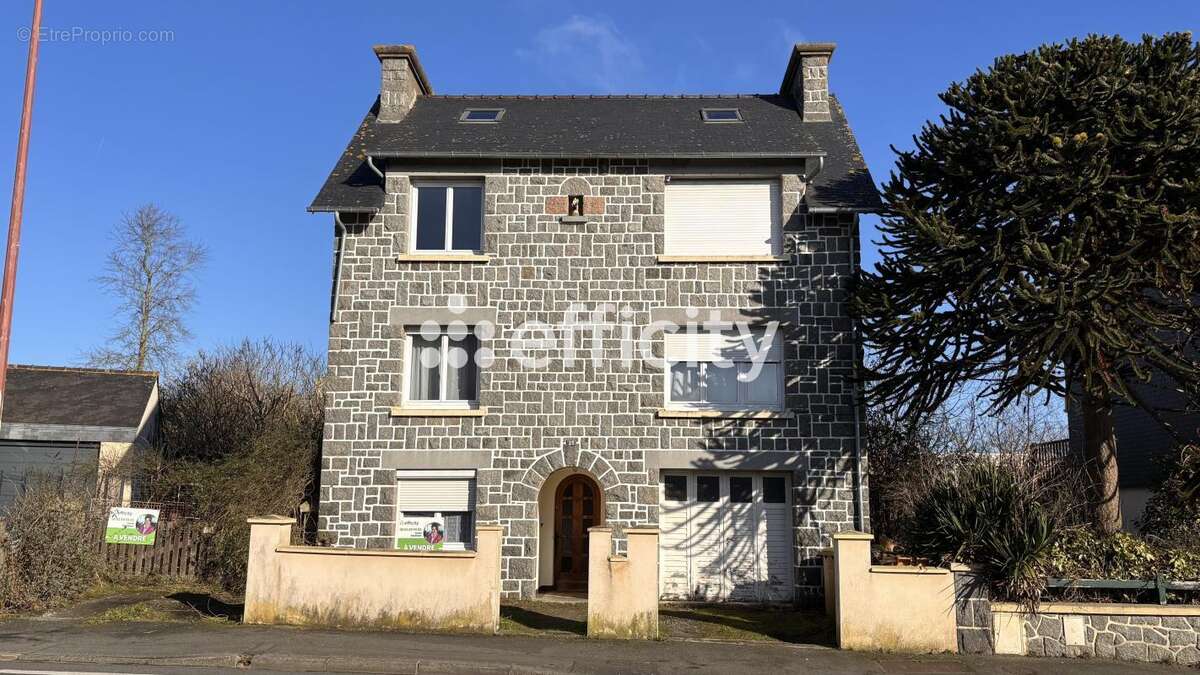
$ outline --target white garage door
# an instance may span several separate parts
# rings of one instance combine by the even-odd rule
[[[789,479],[786,475],[762,473],[707,473],[663,471],[660,484],[661,532],[660,591],[664,599],[687,600],[726,600],[748,602],[790,602],[793,597],[793,535]]]

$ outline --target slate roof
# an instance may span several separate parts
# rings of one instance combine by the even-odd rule
[[[8,371],[2,422],[8,424],[70,425],[138,428],[157,380],[157,373],[20,365],[10,365]]]
[[[722,96],[419,96],[403,121],[383,124],[376,120],[378,101],[364,118],[309,210],[314,211],[374,212],[383,205],[383,183],[365,162],[369,154],[372,158],[489,159],[513,157],[571,158],[742,159],[825,157],[825,165],[808,198],[810,207],[876,210],[880,200],[840,104],[831,96],[832,122],[803,122],[791,97],[779,93]],[[470,124],[458,122],[466,108],[504,108],[506,113],[499,123]],[[703,123],[700,109],[738,107],[745,122],[733,124]]]

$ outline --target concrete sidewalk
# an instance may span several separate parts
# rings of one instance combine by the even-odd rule
[[[1102,661],[938,656],[918,657],[842,652],[823,647],[764,644],[671,641],[667,642],[624,642],[508,636],[435,635],[228,625],[130,622],[88,626],[68,620],[12,620],[0,624],[0,660],[12,662],[82,664],[213,667],[235,667],[295,672],[454,673],[897,673],[1114,674],[1183,671],[1168,667]]]

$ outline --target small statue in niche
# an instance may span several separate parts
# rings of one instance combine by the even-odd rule
[[[583,216],[583,208],[584,200],[582,195],[571,195],[568,199],[568,216]]]

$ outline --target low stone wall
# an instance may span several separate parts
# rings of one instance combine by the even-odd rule
[[[477,526],[476,551],[446,552],[416,552],[295,546],[289,545],[293,520],[274,516],[250,519],[251,533],[244,616],[245,623],[405,628],[495,633],[499,627],[501,526]]]
[[[901,652],[953,652],[957,650],[954,573],[948,569],[902,566],[872,566],[870,554],[871,535],[857,532],[846,532],[833,535],[833,600],[838,646],[844,649],[896,651]]]
[[[1188,666],[1200,664],[1200,607],[1181,605],[1174,606],[1094,603],[1042,603],[1036,613],[1029,613],[1014,603],[991,603],[995,653],[1055,657],[1093,657],[1155,663],[1172,663]]]
[[[612,555],[612,529],[608,527],[589,528],[588,608],[587,635],[592,638],[657,639],[659,635],[658,599],[659,595],[658,552],[659,530],[655,528],[626,528],[628,556]]]

